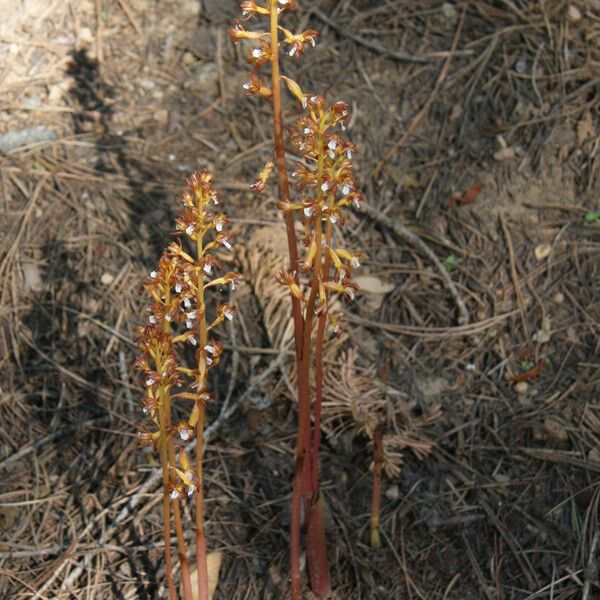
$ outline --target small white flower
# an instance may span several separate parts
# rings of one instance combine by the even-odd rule
[[[312,206],[308,206],[303,209],[304,216],[308,218],[309,218],[313,215],[314,211],[313,207]]]
[[[222,245],[226,247],[229,250],[233,249],[232,248],[232,246],[227,239],[223,239],[222,241]]]
[[[178,490],[177,489],[173,489],[170,494],[170,496],[171,500],[175,500],[180,498],[180,494]]]
[[[196,336],[190,335],[188,338],[188,339],[192,345],[196,346],[197,345],[197,341],[195,337]]]
[[[340,126],[342,131],[345,131],[346,129],[345,125],[342,121],[340,124]]]
[[[210,357],[207,356],[206,359],[206,365],[208,366],[212,365],[213,361]]]
[[[173,154],[168,154],[168,160],[170,161],[174,161],[176,158],[177,157]]]
[[[338,335],[341,331],[341,327],[340,325],[336,325],[333,330],[334,332],[334,334]]]
[[[194,233],[195,228],[193,224],[190,224],[186,229],[185,231],[187,235],[192,235],[193,231]]]
[[[360,200],[359,202],[358,198],[354,198],[352,202],[355,208],[360,208]]]
[[[229,308],[225,310],[224,315],[228,320],[232,320],[233,318],[233,311]]]
[[[338,219],[338,218],[335,214],[331,214],[329,217],[329,221],[333,224],[337,223]]]
[[[296,44],[294,44],[288,54],[290,55],[288,56],[294,56],[298,48]]]
[[[212,265],[208,263],[205,263],[203,267],[203,269],[205,273],[210,274],[212,270]]]
[[[352,257],[351,264],[352,268],[356,268],[360,267],[360,261],[358,257]]]
[[[335,152],[331,150],[328,150],[327,153],[330,159],[335,159]]]
[[[146,406],[143,407],[143,412],[144,414],[148,414],[149,412],[149,408]]]
[[[317,96],[313,95],[311,98],[311,102],[315,103],[317,100]]]
[[[326,193],[329,188],[329,186],[328,182],[323,182],[321,186],[321,190]]]
[[[191,320],[195,319],[197,315],[197,311],[195,310],[188,312],[187,318]]]
[[[212,192],[210,198],[213,203],[213,204],[218,205],[219,203],[218,195],[217,192]]]
[[[310,134],[311,131],[309,127],[305,127],[307,128],[304,128],[303,133],[306,135]]]
[[[354,300],[355,297],[354,292],[352,289],[353,288],[347,288],[345,293],[346,293],[351,300]]]
[[[181,283],[177,282],[175,286],[175,292],[179,294],[180,293],[182,292],[182,287]]]
[[[351,150],[347,150],[346,154],[348,159],[351,159],[352,157],[352,152]]]
[[[205,351],[209,353],[214,355],[216,351],[216,347],[210,344],[206,344],[204,348]]]
[[[156,271],[152,271],[150,274],[150,276],[152,279],[156,279],[158,277],[158,273]]]
[[[235,290],[237,286],[235,278],[230,280],[231,291],[233,291]]]
[[[223,228],[223,223],[221,220],[217,220],[215,224],[215,228],[217,232],[222,232]]]
[[[186,441],[190,438],[190,433],[188,429],[181,429],[180,432],[180,436],[181,440]]]
[[[258,58],[262,57],[264,52],[263,51],[261,48],[254,48],[252,51],[252,55],[254,58]]]
[[[187,488],[187,495],[190,496],[194,494],[195,490],[195,485],[189,485]]]
[[[330,140],[328,144],[328,148],[331,150],[335,150],[336,146],[337,148],[337,143],[334,139]]]
[[[186,297],[183,302],[185,308],[190,308],[191,306],[191,302],[190,298]]]
[[[172,316],[171,315],[167,313],[165,316],[165,320],[168,322],[171,322],[172,318]]]
[[[145,382],[146,386],[150,386],[154,385],[155,381],[155,379],[151,377],[149,377]]]
[[[151,324],[155,324],[157,323],[157,319],[155,315],[150,315],[148,319]]]
[[[188,329],[192,329],[193,327],[193,323],[190,319],[186,320],[186,326]]]
[[[243,89],[248,90],[250,89],[251,85],[249,82],[247,82],[242,85]]]
[[[344,184],[341,191],[343,195],[348,195],[350,192],[352,188],[351,187],[349,184]]]

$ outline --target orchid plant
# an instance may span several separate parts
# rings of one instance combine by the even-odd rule
[[[274,161],[267,164],[251,188],[258,192],[264,190],[272,170],[277,172],[279,196],[278,205],[286,225],[290,264],[281,270],[278,280],[289,289],[294,323],[298,404],[298,421],[295,470],[293,484],[290,552],[292,593],[294,600],[300,600],[302,593],[300,561],[302,518],[304,512],[306,553],[311,589],[320,598],[331,590],[331,581],[327,558],[324,521],[324,507],[319,484],[319,455],[323,385],[323,352],[327,325],[335,335],[342,331],[341,317],[334,309],[337,299],[352,300],[357,287],[352,278],[353,269],[360,266],[361,253],[343,247],[342,229],[345,222],[344,209],[351,204],[358,205],[365,199],[357,187],[353,172],[354,145],[343,136],[350,114],[348,105],[342,101],[329,104],[323,96],[304,92],[296,81],[280,74],[280,53],[284,50],[289,57],[300,58],[307,48],[314,47],[319,33],[311,29],[295,35],[279,24],[280,16],[296,7],[294,0],[271,0],[261,3],[242,1],[242,18],[229,31],[234,41],[247,40],[254,43],[248,52],[247,62],[260,72],[265,65],[270,64],[270,80],[263,81],[257,72],[251,72],[244,88],[247,94],[262,97],[272,104]],[[291,173],[292,187],[286,164],[281,91],[283,82],[300,105],[302,113],[289,130],[288,143],[298,157]],[[254,17],[269,19],[268,31],[248,30],[244,24]],[[298,241],[295,226],[298,221],[303,225],[304,235]]]
[[[148,323],[137,331],[140,354],[135,363],[141,372],[145,391],[142,399],[143,409],[152,422],[152,428],[137,434],[141,446],[149,446],[159,453],[162,469],[166,577],[170,600],[179,598],[174,581],[171,551],[171,524],[173,520],[176,535],[184,600],[193,600],[189,563],[183,531],[181,503],[188,496],[195,497],[196,564],[198,575],[198,600],[208,600],[207,549],[204,526],[203,465],[203,438],[206,405],[212,398],[208,384],[208,372],[218,364],[223,347],[212,335],[213,330],[225,320],[233,318],[235,308],[223,303],[208,317],[210,311],[205,295],[207,289],[225,285],[235,286],[237,273],[231,272],[216,277],[214,272],[222,267],[214,254],[219,248],[231,249],[232,235],[225,230],[228,223],[227,216],[215,210],[220,206],[220,194],[213,186],[213,175],[204,169],[188,178],[188,187],[179,198],[180,211],[176,221],[176,235],[181,239],[168,245],[155,269],[143,285],[150,298]],[[174,422],[174,403],[189,406],[187,418]],[[190,459],[186,443],[195,435],[195,462]],[[189,352],[186,347],[194,349],[194,365],[186,365],[184,358]],[[186,238],[191,251],[185,250],[181,238]]]

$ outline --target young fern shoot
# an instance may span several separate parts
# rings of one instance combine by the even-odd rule
[[[231,234],[226,232],[227,217],[214,209],[220,204],[220,195],[213,187],[211,174],[205,170],[192,174],[188,181],[188,187],[179,198],[181,208],[176,221],[177,235],[188,239],[193,250],[188,254],[180,240],[169,244],[162,256],[156,269],[143,285],[151,300],[147,325],[138,329],[138,344],[141,354],[136,361],[137,368],[142,371],[145,391],[142,401],[145,413],[150,417],[155,429],[137,434],[141,445],[149,445],[160,454],[163,478],[163,503],[166,576],[170,600],[178,598],[172,571],[171,544],[171,505],[177,541],[184,600],[192,600],[189,565],[183,532],[180,503],[187,496],[195,496],[195,529],[199,600],[208,600],[207,549],[204,528],[203,465],[203,435],[205,423],[205,406],[212,396],[208,390],[208,372],[218,364],[222,351],[221,344],[209,335],[223,320],[233,318],[234,307],[222,303],[211,320],[207,319],[207,307],[205,293],[208,288],[230,284],[234,287],[237,274],[232,272],[216,277],[212,274],[221,266],[212,252],[219,248],[231,249]],[[187,418],[174,423],[173,408],[174,403],[188,407]],[[185,444],[196,435],[194,467]],[[193,365],[187,366],[184,360],[186,346],[195,349]]]
[[[278,208],[282,211],[288,238],[289,266],[281,271],[278,280],[289,288],[294,319],[298,404],[298,420],[295,474],[293,484],[290,550],[292,593],[294,600],[299,600],[302,594],[300,568],[302,507],[305,515],[308,571],[313,592],[320,597],[328,593],[331,588],[325,541],[324,509],[319,487],[319,453],[321,406],[323,391],[323,350],[327,323],[337,335],[342,329],[340,317],[332,309],[336,298],[353,299],[357,286],[352,280],[352,270],[360,265],[361,254],[344,248],[338,244],[339,230],[345,223],[343,207],[361,202],[363,197],[356,187],[352,166],[355,147],[341,135],[349,118],[349,106],[341,101],[328,106],[323,96],[303,93],[297,82],[280,74],[279,55],[282,47],[290,57],[299,58],[307,48],[315,45],[318,33],[310,29],[296,35],[278,24],[280,15],[295,6],[294,0],[271,0],[264,3],[245,1],[241,5],[246,20],[256,16],[269,17],[269,30],[264,32],[249,31],[239,22],[229,31],[235,42],[245,38],[258,44],[249,51],[248,62],[260,71],[265,64],[271,65],[271,84],[263,84],[256,73],[250,73],[248,82],[243,86],[247,93],[260,96],[270,101],[273,109],[274,162],[278,174],[279,196]],[[299,159],[292,173],[298,196],[292,200],[285,158],[282,119],[281,85],[283,80],[304,111],[289,132],[289,141]],[[268,164],[252,187],[257,191],[263,190],[274,163]],[[302,252],[298,252],[295,225],[299,220],[303,225]],[[311,386],[311,372],[315,378]]]

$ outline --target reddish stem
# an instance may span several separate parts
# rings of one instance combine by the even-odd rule
[[[370,522],[370,542],[372,548],[377,549],[381,547],[380,534],[380,512],[382,481],[383,451],[382,438],[383,440],[383,432],[381,427],[378,427],[374,434],[374,447],[373,451],[374,463],[373,481]]]
[[[303,493],[303,474],[308,467],[304,439],[308,442],[310,434],[306,435],[306,428],[310,426],[310,401],[308,379],[302,376],[303,344],[304,325],[300,302],[297,298],[291,296],[296,356],[298,400],[298,439],[296,453],[296,467],[293,483],[290,552],[292,591],[293,600],[301,600],[300,559],[300,528],[301,504]],[[279,59],[278,9],[276,0],[270,4],[270,33],[272,80],[272,98],[275,160],[278,176],[279,193],[283,202],[290,202],[290,194],[283,139],[281,90]],[[290,267],[295,273],[296,282],[298,280],[298,253],[294,220],[292,211],[284,211]]]
[[[310,508],[307,514],[307,536],[306,541],[307,559],[311,588],[315,595],[320,598],[328,594],[331,590],[331,580],[329,570],[325,537],[324,506],[322,497],[319,493],[311,502]]]

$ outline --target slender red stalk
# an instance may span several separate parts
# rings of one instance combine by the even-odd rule
[[[281,81],[279,61],[279,40],[277,3],[274,1],[270,16],[270,36],[271,54],[272,102],[275,160],[277,171],[279,192],[282,202],[290,202],[290,193],[283,137],[281,87]],[[284,211],[284,219],[286,227],[288,250],[291,269],[297,273],[298,267],[298,253],[293,213],[289,211]],[[296,357],[299,364],[302,351],[301,347],[303,324],[300,301],[292,295],[292,309],[294,324]]]
[[[308,378],[303,376],[304,350],[308,347],[303,342],[305,325],[303,321],[300,301],[291,295],[296,356],[298,400],[298,436],[296,452],[296,463],[292,494],[290,551],[292,594],[294,600],[301,600],[300,553],[301,508],[303,493],[303,486],[309,467],[307,456],[308,441],[310,437],[310,402]],[[270,35],[273,123],[275,159],[278,177],[279,194],[283,202],[290,202],[290,193],[283,138],[281,91],[281,80],[279,62],[279,40],[277,3],[272,1],[270,13]],[[295,279],[298,280],[298,253],[293,213],[284,210],[290,267],[295,273]]]
[[[204,528],[203,464],[203,454],[204,448],[203,439],[205,423],[205,406],[203,400],[197,400],[199,417],[196,426],[196,471],[197,481],[195,515],[196,532],[195,530],[198,595],[198,600],[208,600],[207,547]],[[197,290],[196,294],[197,306],[200,313],[198,320],[199,341],[198,362],[199,377],[198,381],[199,389],[205,390],[207,381],[206,352],[205,348],[208,340],[206,318],[206,309],[204,295],[204,275],[202,269],[197,269]],[[201,259],[203,255],[203,241],[202,236],[198,236],[196,247],[197,259]]]
[[[372,548],[377,549],[381,547],[380,534],[380,512],[382,481],[382,471],[384,454],[383,453],[383,435],[382,428],[378,427],[375,432],[373,439],[374,443],[373,454],[374,460],[373,481],[370,524],[370,542]]]

